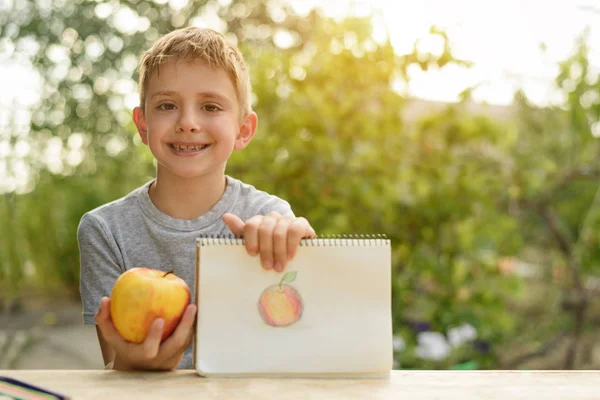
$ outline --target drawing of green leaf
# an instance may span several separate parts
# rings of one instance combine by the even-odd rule
[[[296,278],[297,272],[295,271],[288,271],[283,277],[280,282],[280,284],[285,283],[289,283],[293,282]]]

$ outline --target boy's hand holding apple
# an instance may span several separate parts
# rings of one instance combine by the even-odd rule
[[[121,275],[115,284],[110,299],[106,297],[102,298],[96,318],[97,325],[106,341],[115,352],[113,368],[121,370],[171,370],[179,364],[185,351],[190,344],[193,336],[193,328],[197,307],[190,303],[190,290],[183,280],[169,273],[145,268],[133,268]]]

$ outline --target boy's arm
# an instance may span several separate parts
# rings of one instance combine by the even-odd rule
[[[106,368],[126,370],[169,370],[175,368],[179,363],[191,341],[196,310],[196,306],[190,304],[178,326],[170,337],[161,343],[161,339],[163,327],[159,318],[153,322],[145,342],[140,344],[127,342],[117,332],[110,317],[110,293],[115,282],[122,272],[122,263],[119,248],[106,225],[99,219],[92,215],[87,214],[83,217],[78,230],[78,240],[80,248],[81,266],[80,288],[84,309],[84,324],[96,324],[99,343]]]
[[[116,242],[103,222],[93,215],[87,214],[82,217],[78,230],[78,241],[80,252],[80,290],[83,306],[83,318],[85,324],[96,324],[95,316],[103,296],[109,296],[114,283],[123,271],[121,267],[122,262]],[[114,352],[102,335],[100,329],[96,326],[100,346],[105,366],[114,360]]]

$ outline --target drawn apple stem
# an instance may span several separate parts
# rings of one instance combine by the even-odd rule
[[[296,278],[297,272],[295,271],[289,271],[283,276],[279,283],[279,289],[280,291],[284,290],[282,288],[283,283],[289,283],[293,282]]]
[[[172,270],[167,272],[162,276],[163,278],[170,274],[172,274],[175,272]]]

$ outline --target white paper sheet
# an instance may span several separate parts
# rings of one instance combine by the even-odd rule
[[[391,252],[388,240],[366,241],[353,240],[346,246],[327,246],[334,241],[319,242],[320,246],[300,246],[296,256],[281,273],[261,269],[259,257],[250,257],[243,245],[219,244],[198,245],[199,274],[197,288],[198,319],[195,343],[196,369],[202,375],[218,375],[271,374],[275,375],[328,374],[358,375],[388,373],[392,366],[391,275]],[[279,284],[284,275],[287,281]]]

